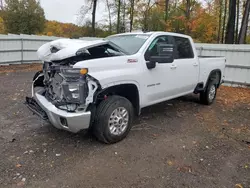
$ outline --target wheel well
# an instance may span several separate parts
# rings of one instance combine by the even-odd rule
[[[34,87],[39,86],[43,87],[44,85],[43,80],[44,82],[44,75],[40,75],[44,72],[43,71],[39,71],[34,75],[33,79],[34,83]]]
[[[140,113],[140,107],[139,96],[139,92],[137,86],[134,84],[122,84],[120,85],[112,86],[103,90],[102,91],[98,93],[96,100],[97,105],[103,100],[107,97],[111,95],[118,95],[127,98],[132,104],[134,108],[137,115],[141,114]]]
[[[209,74],[208,80],[206,84],[206,88],[207,86],[210,81],[214,81],[217,85],[217,88],[219,88],[221,79],[221,72],[218,68],[217,70],[210,71],[212,72]]]

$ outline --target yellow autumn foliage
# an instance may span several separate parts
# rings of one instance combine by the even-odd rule
[[[0,17],[0,34],[4,34],[5,32],[5,28],[3,19]]]

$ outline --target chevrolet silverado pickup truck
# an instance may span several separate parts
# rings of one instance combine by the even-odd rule
[[[44,119],[49,120],[54,127],[75,133],[85,129],[91,130],[96,137],[102,142],[110,144],[120,141],[127,136],[131,128],[134,116],[139,115],[142,108],[168,100],[192,93],[199,94],[201,103],[208,105],[212,104],[215,100],[217,89],[223,81],[224,70],[226,61],[224,57],[198,57],[194,43],[191,37],[181,34],[166,32],[144,32],[139,33],[128,33],[113,35],[104,39],[88,41],[72,39],[59,39],[45,44],[39,48],[37,52],[39,59],[43,61],[43,70],[35,73],[32,84],[32,96],[26,98],[26,103],[30,110]]]

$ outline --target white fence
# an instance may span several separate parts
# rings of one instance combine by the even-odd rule
[[[57,37],[38,36],[32,35],[14,35],[8,34],[10,35],[0,35],[0,64],[8,64],[27,63],[38,62],[36,54],[36,50],[43,44],[50,41],[57,39]]]
[[[196,44],[195,44],[199,55],[206,56],[225,56],[226,58],[225,81],[225,83],[236,85],[243,85],[250,86],[250,45],[238,45],[216,44],[208,44],[198,43]]]
[[[0,63],[1,65],[29,63],[35,63],[40,61],[37,58],[36,52],[39,47],[45,43],[56,39],[59,39],[59,37],[40,36],[32,35],[16,35],[10,34],[8,35],[0,35]],[[83,37],[79,39],[90,40],[94,40],[98,38],[90,37]]]
[[[234,84],[239,85],[250,85],[250,45],[236,45],[214,44],[209,44],[197,43],[196,46],[199,55],[206,56],[225,56],[227,60],[225,74],[225,79],[226,83]],[[57,39],[57,37],[40,36],[30,35],[12,35],[0,35],[0,64],[5,65],[9,64],[32,63],[39,62],[36,55],[36,50],[43,44],[50,41]],[[84,37],[80,39],[94,40],[92,38]]]

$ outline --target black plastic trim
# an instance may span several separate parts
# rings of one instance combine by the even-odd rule
[[[48,120],[48,117],[46,113],[38,104],[33,98],[27,97],[26,96],[26,100],[24,104],[35,114],[42,118],[44,120]]]
[[[206,84],[204,88],[205,91],[209,83],[210,78],[213,73],[218,72],[220,73],[220,77],[219,82],[217,86],[218,89],[221,83],[221,78],[222,74],[221,76],[221,70],[219,69],[215,69],[211,71],[208,77]]]
[[[199,82],[196,86],[194,90],[194,93],[197,94],[203,91],[204,91],[204,83],[203,82]]]

